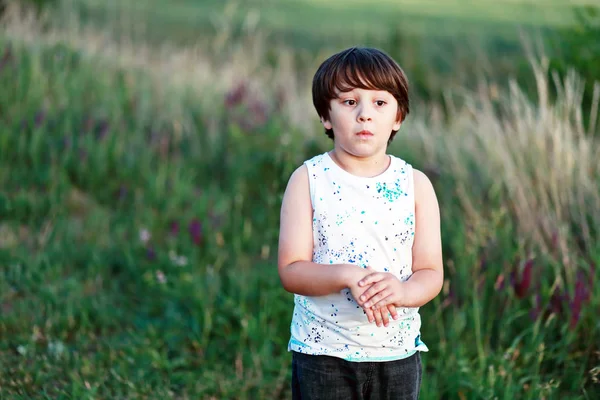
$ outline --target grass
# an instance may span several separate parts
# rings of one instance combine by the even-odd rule
[[[262,29],[272,32],[274,36],[284,35],[315,44],[329,40],[339,42],[345,37],[347,41],[367,36],[382,39],[395,27],[410,35],[442,37],[464,33],[509,34],[515,37],[516,28],[520,25],[527,27],[556,27],[568,25],[574,21],[572,11],[573,6],[595,5],[592,1],[565,2],[551,1],[507,1],[501,2],[483,1],[471,2],[447,1],[441,2],[389,1],[379,2],[376,7],[364,1],[341,2],[291,1],[255,0],[242,3],[231,2],[227,4],[211,0],[200,2],[181,0],[172,2],[167,9],[155,0],[146,0],[142,2],[101,2],[97,0],[78,0],[73,4],[83,6],[90,17],[97,16],[134,15],[163,34],[167,33],[170,38],[184,36],[193,42],[195,34],[208,32],[216,24],[223,9],[229,9],[234,16],[236,25],[242,25],[245,18],[249,24],[254,17]]]
[[[449,1],[424,3],[405,0],[398,2],[379,2],[376,8],[364,1],[341,2],[289,1],[255,0],[243,2],[231,2],[177,0],[165,8],[155,0],[128,2],[85,0],[67,0],[62,12],[56,12],[57,19],[67,23],[74,18],[109,34],[117,43],[124,37],[136,43],[150,43],[154,46],[166,43],[212,50],[216,58],[221,56],[224,43],[243,42],[243,38],[261,35],[263,43],[271,48],[267,58],[277,58],[276,52],[283,47],[292,49],[293,62],[301,70],[315,69],[327,54],[352,45],[364,45],[382,48],[394,57],[412,78],[415,98],[441,102],[445,88],[462,87],[475,88],[482,76],[502,82],[509,76],[518,76],[522,85],[527,85],[522,44],[522,33],[542,38],[548,56],[553,57],[560,47],[561,35],[557,30],[572,26],[575,21],[574,7],[593,7],[595,2],[585,1],[560,2],[553,0],[540,1],[468,2]]]
[[[289,175],[301,161],[331,146],[316,126],[307,91],[300,88],[304,73],[290,66],[285,52],[270,60],[257,38],[249,47],[226,41],[220,58],[188,48],[165,48],[159,57],[152,57],[152,44],[145,50],[85,29],[75,32],[45,31],[17,20],[0,37],[0,227],[0,398],[30,399],[199,398],[289,398],[290,356],[286,351],[293,298],[282,289],[275,269],[280,200]],[[430,175],[441,203],[446,281],[442,295],[422,309],[423,338],[431,350],[424,358],[423,399],[502,398],[510,399],[597,398],[600,373],[598,278],[600,214],[598,144],[578,123],[582,113],[579,84],[575,76],[562,83],[557,102],[543,99],[548,86],[542,66],[532,60],[542,100],[532,104],[515,83],[507,93],[492,84],[475,93],[465,90],[448,100],[449,117],[435,104],[415,109],[389,150]],[[278,85],[284,85],[286,97],[277,97]],[[240,78],[233,86],[225,82],[231,75]],[[201,65],[206,77],[193,73]]]

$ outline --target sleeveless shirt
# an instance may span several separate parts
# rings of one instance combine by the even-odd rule
[[[359,177],[351,174],[337,165],[326,152],[304,162],[308,170],[310,194],[313,211],[313,249],[312,262],[320,264],[352,264],[365,268],[370,265],[375,270],[393,273],[400,281],[407,281],[412,274],[412,247],[415,229],[415,208],[412,166],[401,159],[390,155],[390,165],[383,173],[375,177]],[[418,308],[397,308],[399,320],[390,319],[388,327],[379,327],[374,323],[369,323],[365,312],[352,297],[351,291],[347,288],[337,293],[316,297],[294,294],[294,306],[288,350],[314,355],[326,355],[338,357],[350,361],[389,361],[405,358],[419,351],[429,351],[420,337],[421,321]]]

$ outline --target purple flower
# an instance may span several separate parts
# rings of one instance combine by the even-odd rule
[[[523,298],[527,293],[531,284],[532,270],[533,264],[533,260],[529,259],[525,264],[522,274],[520,279],[516,279],[516,275],[515,277],[514,286],[515,292],[518,298]]]
[[[563,305],[565,301],[568,302],[568,297],[564,295],[560,294],[559,290],[557,288],[552,295],[550,299],[550,311],[556,314],[559,315],[563,312]]]
[[[574,329],[579,321],[580,316],[583,305],[589,301],[590,297],[590,291],[586,279],[585,275],[582,271],[578,271],[575,286],[575,291],[573,299],[570,303],[571,312],[570,327],[572,329]]]
[[[530,318],[534,321],[537,319],[540,314],[542,310],[541,303],[541,297],[539,293],[537,293],[535,297],[535,304],[534,308],[530,311]]]
[[[179,223],[176,221],[172,221],[170,224],[170,231],[171,235],[176,236],[178,235],[179,231]]]
[[[254,118],[254,120],[258,125],[262,125],[267,121],[268,117],[268,110],[266,104],[256,99],[250,106],[250,111]]]
[[[34,123],[36,128],[39,128],[45,120],[46,119],[46,115],[45,111],[41,110],[37,112],[34,118]]]
[[[155,250],[151,247],[148,247],[146,253],[147,258],[152,261],[154,261],[156,258],[156,254]]]
[[[200,245],[202,241],[203,237],[202,236],[202,226],[200,221],[196,218],[195,218],[190,222],[189,226],[189,230],[190,236],[191,236],[193,241],[196,245]]]
[[[109,125],[107,121],[103,119],[96,126],[95,132],[97,140],[101,140],[104,139],[109,130]]]
[[[590,292],[587,281],[585,275],[583,271],[578,271],[577,276],[575,287],[575,299],[583,302],[587,302],[590,298]],[[591,287],[591,281],[590,284]]]
[[[234,88],[226,94],[225,99],[225,105],[227,108],[231,108],[242,103],[247,95],[247,87],[245,83],[241,83]]]

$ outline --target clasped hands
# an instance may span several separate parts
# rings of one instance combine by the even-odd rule
[[[395,276],[388,272],[376,272],[372,267],[367,267],[361,271],[363,276],[349,285],[351,293],[356,301],[365,311],[371,324],[374,320],[378,327],[389,325],[389,314],[395,320],[399,318],[395,307],[401,307],[402,282]]]

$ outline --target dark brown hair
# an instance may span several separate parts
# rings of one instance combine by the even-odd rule
[[[346,92],[356,88],[368,90],[385,90],[392,94],[398,102],[397,119],[402,123],[409,112],[408,81],[403,71],[395,61],[380,49],[352,47],[331,56],[321,64],[314,76],[312,88],[313,103],[319,117],[329,121],[330,103],[332,99],[337,98],[336,91]],[[327,136],[334,140],[333,130],[325,129]],[[392,141],[397,131],[392,131],[388,144]]]

